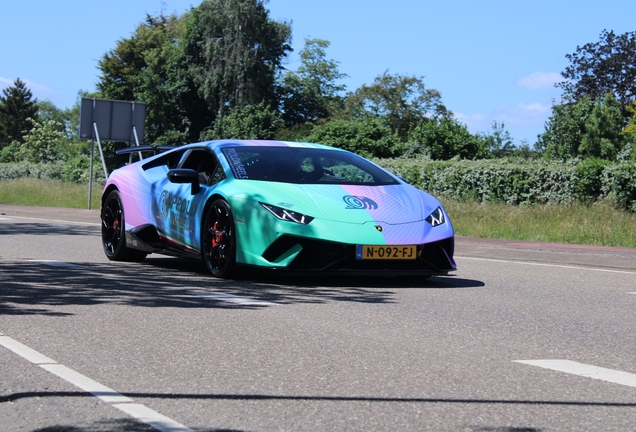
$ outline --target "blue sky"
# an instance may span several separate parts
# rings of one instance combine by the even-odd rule
[[[291,22],[294,48],[286,67],[297,68],[297,53],[303,47],[305,38],[321,38],[331,41],[327,56],[339,62],[340,71],[349,75],[343,82],[352,91],[385,72],[423,77],[426,85],[441,92],[443,102],[473,133],[490,131],[492,121],[503,122],[517,144],[524,140],[533,145],[551,112],[550,107],[562,92],[553,85],[568,64],[565,56],[588,42],[597,42],[603,29],[622,33],[636,30],[636,3],[632,0],[580,0],[576,2],[561,0],[454,0],[447,1],[407,0],[271,0],[266,5],[273,19]],[[201,0],[111,0],[107,2],[91,0],[28,0],[16,1],[2,0],[0,34],[0,88],[11,85],[16,78],[23,79],[38,99],[48,99],[61,108],[72,107],[80,90],[94,91],[99,74],[97,64],[102,55],[115,47],[119,39],[129,37],[147,14],[155,15],[161,12],[182,14]]]

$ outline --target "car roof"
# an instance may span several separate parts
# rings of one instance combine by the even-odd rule
[[[228,139],[221,140],[215,140],[192,144],[195,145],[205,145],[212,148],[234,147],[239,146],[268,147],[281,147],[304,148],[315,148],[338,151],[345,151],[345,150],[325,145],[315,143],[303,142],[278,141],[274,140],[250,140]]]

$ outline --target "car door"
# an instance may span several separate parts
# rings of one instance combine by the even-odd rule
[[[186,151],[178,164],[178,168],[195,170],[199,175],[199,185],[193,189],[193,184],[172,183],[168,181],[163,184],[163,189],[157,199],[156,207],[158,211],[157,218],[157,228],[161,235],[171,242],[174,246],[183,248],[189,251],[198,251],[200,247],[200,233],[202,208],[205,204],[207,198],[215,185],[226,177],[214,153],[206,148],[196,148]]]

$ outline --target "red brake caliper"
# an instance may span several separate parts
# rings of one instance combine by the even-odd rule
[[[223,238],[223,233],[217,229],[218,227],[218,222],[217,220],[212,228],[213,232],[213,235],[211,240],[211,244],[213,249],[222,242]],[[214,254],[216,259],[220,258],[219,257],[218,249],[217,248],[217,253]]]

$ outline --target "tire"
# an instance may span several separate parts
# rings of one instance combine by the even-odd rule
[[[108,259],[114,261],[120,261],[137,262],[142,260],[146,257],[147,253],[139,250],[131,249],[126,246],[125,233],[125,215],[123,206],[121,196],[118,190],[114,190],[109,193],[102,206],[101,214],[102,226],[102,242],[104,251]]]
[[[202,246],[202,259],[208,271],[216,277],[223,278],[229,278],[234,274],[236,266],[236,247],[235,226],[231,209],[228,203],[222,199],[217,199],[211,205],[206,215],[203,227]]]

